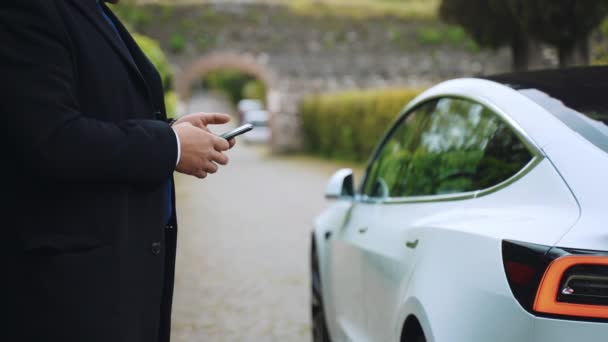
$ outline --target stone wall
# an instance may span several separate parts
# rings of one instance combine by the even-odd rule
[[[272,101],[276,106],[273,118],[273,146],[276,151],[294,150],[299,148],[299,133],[297,103],[306,94],[347,89],[403,86],[412,87],[424,87],[448,78],[503,72],[510,69],[511,60],[508,51],[479,51],[466,37],[438,42],[425,38],[424,31],[441,34],[451,29],[437,21],[407,20],[390,17],[365,19],[299,15],[280,5],[269,5],[234,3],[219,3],[205,5],[164,7],[156,5],[146,5],[139,19],[133,22],[136,30],[156,38],[170,54],[170,59],[178,71],[179,93],[183,100],[188,100],[188,83],[210,67],[199,65],[210,56],[232,56],[232,67],[249,71],[252,63],[258,63],[261,70],[268,70]],[[181,40],[186,44],[177,44]],[[198,62],[198,68],[192,66]]]

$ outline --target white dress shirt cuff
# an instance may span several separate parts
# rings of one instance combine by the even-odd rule
[[[181,157],[181,147],[179,137],[174,128],[173,131],[176,137],[177,147],[177,153],[176,166],[178,165]]]

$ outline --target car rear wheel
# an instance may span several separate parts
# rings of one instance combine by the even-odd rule
[[[329,336],[324,308],[319,265],[315,242],[313,235],[311,250],[311,306],[313,342],[330,342],[331,340]]]
[[[426,342],[424,335],[420,335],[413,338],[402,338],[401,342]]]
[[[400,341],[403,342],[426,342],[425,335],[421,326],[419,322],[415,316],[409,316],[404,325],[403,332]]]

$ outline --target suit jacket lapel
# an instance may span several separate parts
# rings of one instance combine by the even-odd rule
[[[114,31],[98,11],[95,0],[70,0],[84,14],[86,18],[90,20],[102,34],[105,38],[121,57],[125,63],[129,65],[132,70],[140,79],[144,83],[148,96],[151,96],[148,85],[146,81],[126,47],[119,39]],[[118,27],[118,22],[115,23]],[[116,18],[112,16],[114,20]]]

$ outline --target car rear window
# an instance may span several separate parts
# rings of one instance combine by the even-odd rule
[[[547,93],[535,88],[517,89],[520,93],[529,98],[543,107],[572,129],[577,132],[589,141],[606,152],[608,152],[608,99],[605,104],[603,101],[590,101],[590,98],[585,101],[569,101],[569,97],[556,97],[552,96]],[[608,98],[608,94],[604,95]]]

